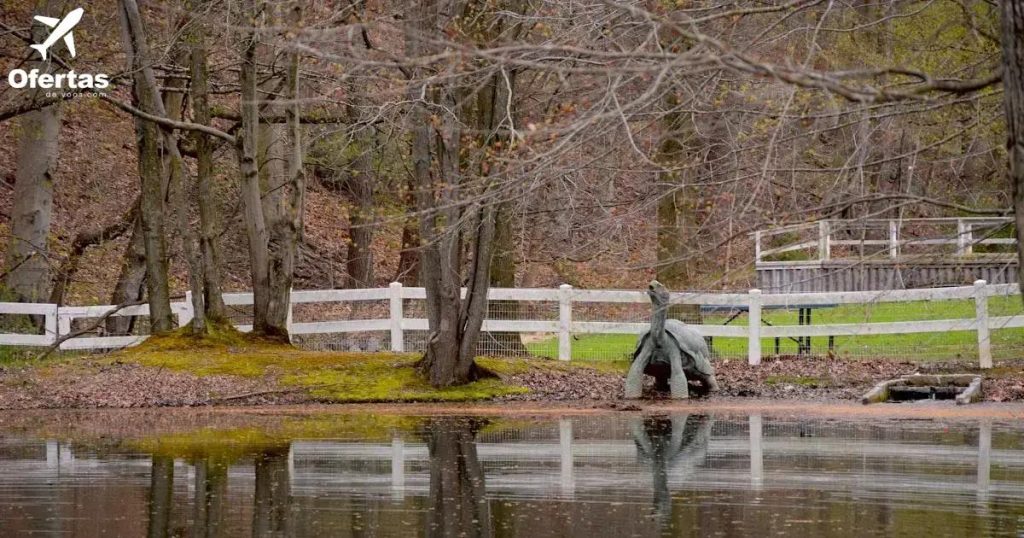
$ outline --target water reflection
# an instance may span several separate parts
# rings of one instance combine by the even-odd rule
[[[194,538],[211,538],[219,536],[224,513],[227,496],[228,476],[228,464],[224,461],[206,456],[194,462],[194,494],[192,506],[192,531],[190,535]]]
[[[667,528],[671,517],[672,502],[668,479],[668,472],[671,467],[684,467],[684,475],[691,476],[693,467],[704,462],[706,456],[713,422],[709,417],[702,415],[678,415],[672,416],[652,416],[635,419],[632,427],[633,435],[641,459],[649,462],[653,473],[654,513],[661,529]]]
[[[679,415],[562,418],[558,420],[389,417],[286,419],[257,424],[207,425],[164,431],[158,426],[135,434],[89,423],[57,439],[31,433],[55,431],[51,426],[0,432],[0,535],[203,537],[403,536],[451,537],[640,536],[775,535],[862,536],[917,535],[1016,536],[1024,531],[1024,425],[989,421],[895,421],[803,420],[756,416]]]
[[[289,452],[289,446],[281,446],[259,452],[255,457],[255,491],[253,505],[252,537],[257,538],[276,538],[290,536],[294,533],[289,532],[289,514],[291,502]]]
[[[485,491],[484,472],[477,455],[476,434],[484,424],[481,420],[444,417],[427,420],[424,425],[423,436],[428,448],[429,460],[429,497],[431,505],[428,512],[425,530],[428,537],[446,537],[488,538],[493,536],[491,517]]]
[[[149,496],[149,520],[147,537],[152,538],[164,538],[169,536],[171,515],[173,503],[172,503],[174,475],[174,460],[168,456],[160,455],[154,455],[152,459]]]

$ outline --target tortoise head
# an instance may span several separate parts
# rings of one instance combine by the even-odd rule
[[[653,304],[657,306],[665,306],[669,304],[670,296],[669,290],[662,284],[656,280],[650,282],[648,289],[648,294]]]

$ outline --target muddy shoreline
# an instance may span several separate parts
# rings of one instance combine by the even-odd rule
[[[1004,361],[991,370],[980,371],[969,363],[914,363],[883,360],[849,360],[825,358],[784,358],[767,360],[756,368],[741,361],[720,361],[715,364],[722,391],[711,396],[680,403],[653,391],[653,380],[648,378],[644,401],[622,400],[623,367],[579,367],[551,369],[533,366],[501,376],[504,384],[528,388],[528,392],[467,404],[509,409],[557,409],[564,407],[572,412],[612,411],[703,406],[736,406],[746,402],[805,403],[808,410],[823,404],[853,404],[877,382],[913,373],[979,373],[985,376],[983,390],[985,403],[1018,402],[1024,405],[1024,361]],[[305,389],[282,385],[272,370],[261,376],[204,375],[107,359],[85,359],[72,362],[0,368],[0,410],[53,409],[163,408],[253,407],[337,404]],[[399,405],[395,402],[376,400],[357,404],[371,410],[374,405]],[[902,404],[908,408],[922,404]],[[953,402],[937,403],[942,407]]]
[[[926,420],[1024,420],[1024,402],[986,402],[959,407],[950,401],[937,401],[864,405],[845,401],[782,401],[770,399],[711,397],[678,401],[668,400],[637,400],[626,403],[615,403],[603,401],[541,402],[415,403],[317,404],[302,404],[251,406],[211,406],[191,408],[99,409],[56,409],[0,410],[0,428],[39,421],[75,424],[84,421],[97,421],[124,425],[129,428],[154,426],[164,422],[229,423],[290,418],[365,415],[402,416],[463,416],[541,418],[622,414],[626,415],[707,414],[718,416],[746,416],[754,414],[779,418],[860,418]]]

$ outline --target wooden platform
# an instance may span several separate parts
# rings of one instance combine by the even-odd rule
[[[1018,265],[1014,256],[1000,256],[987,256],[982,259],[904,259],[873,261],[849,260],[837,260],[786,262],[760,262],[756,267],[758,287],[765,293],[832,292],[837,291],[871,291],[971,285],[976,280],[982,279],[991,284],[1016,284]]]

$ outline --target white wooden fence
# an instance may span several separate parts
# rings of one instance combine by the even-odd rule
[[[753,232],[756,264],[764,262],[767,257],[795,251],[816,251],[816,261],[825,261],[833,258],[832,247],[857,247],[861,253],[865,247],[873,247],[886,250],[889,258],[896,259],[908,248],[955,246],[951,253],[956,256],[973,256],[975,247],[997,245],[1007,247],[1016,246],[1016,239],[1011,237],[989,237],[992,231],[1004,226],[1012,225],[1013,217],[960,217],[953,218],[871,219],[843,220],[828,220],[784,226]],[[768,248],[765,243],[778,236],[789,238],[783,244]],[[905,230],[913,227],[925,227],[924,235],[919,237],[907,234]],[[837,231],[852,231],[861,232],[861,238],[838,237]],[[813,237],[807,238],[808,233]]]
[[[989,316],[988,297],[1018,295],[1018,284],[988,285],[980,279],[972,286],[886,291],[782,294],[763,295],[755,289],[745,293],[672,293],[673,304],[729,308],[748,313],[748,325],[692,325],[704,336],[748,339],[748,363],[760,365],[763,339],[796,337],[849,336],[967,331],[976,332],[980,364],[984,369],[992,366],[990,330],[1024,328],[1024,315]],[[571,359],[572,334],[639,334],[649,327],[648,322],[573,321],[573,305],[591,303],[617,303],[650,304],[644,291],[584,290],[563,284],[559,289],[492,288],[489,293],[490,300],[558,303],[558,320],[484,320],[483,331],[523,333],[552,333],[558,335],[558,359]],[[380,332],[389,332],[391,351],[406,351],[405,331],[427,331],[427,319],[404,317],[403,300],[425,300],[425,288],[405,287],[395,282],[387,288],[343,290],[306,290],[292,292],[292,304],[320,303],[388,302],[388,318],[289,323],[291,335]],[[849,304],[867,305],[879,303],[942,300],[974,300],[975,316],[968,318],[867,323],[761,326],[762,310],[768,308],[791,308]],[[116,307],[108,306],[69,307],[46,304],[0,303],[0,315],[32,315],[45,317],[45,334],[37,335],[10,333],[0,334],[0,346],[50,346],[63,335],[71,334],[73,320],[83,318],[99,318]],[[111,349],[135,345],[146,339],[145,335],[126,336],[84,336],[68,339],[61,344],[61,350],[86,350]],[[184,301],[171,304],[180,324],[186,324],[193,318],[190,296]],[[225,303],[230,306],[252,305],[252,293],[225,294]],[[148,304],[121,309],[112,316],[148,316]],[[250,331],[252,326],[239,325],[239,330]]]

